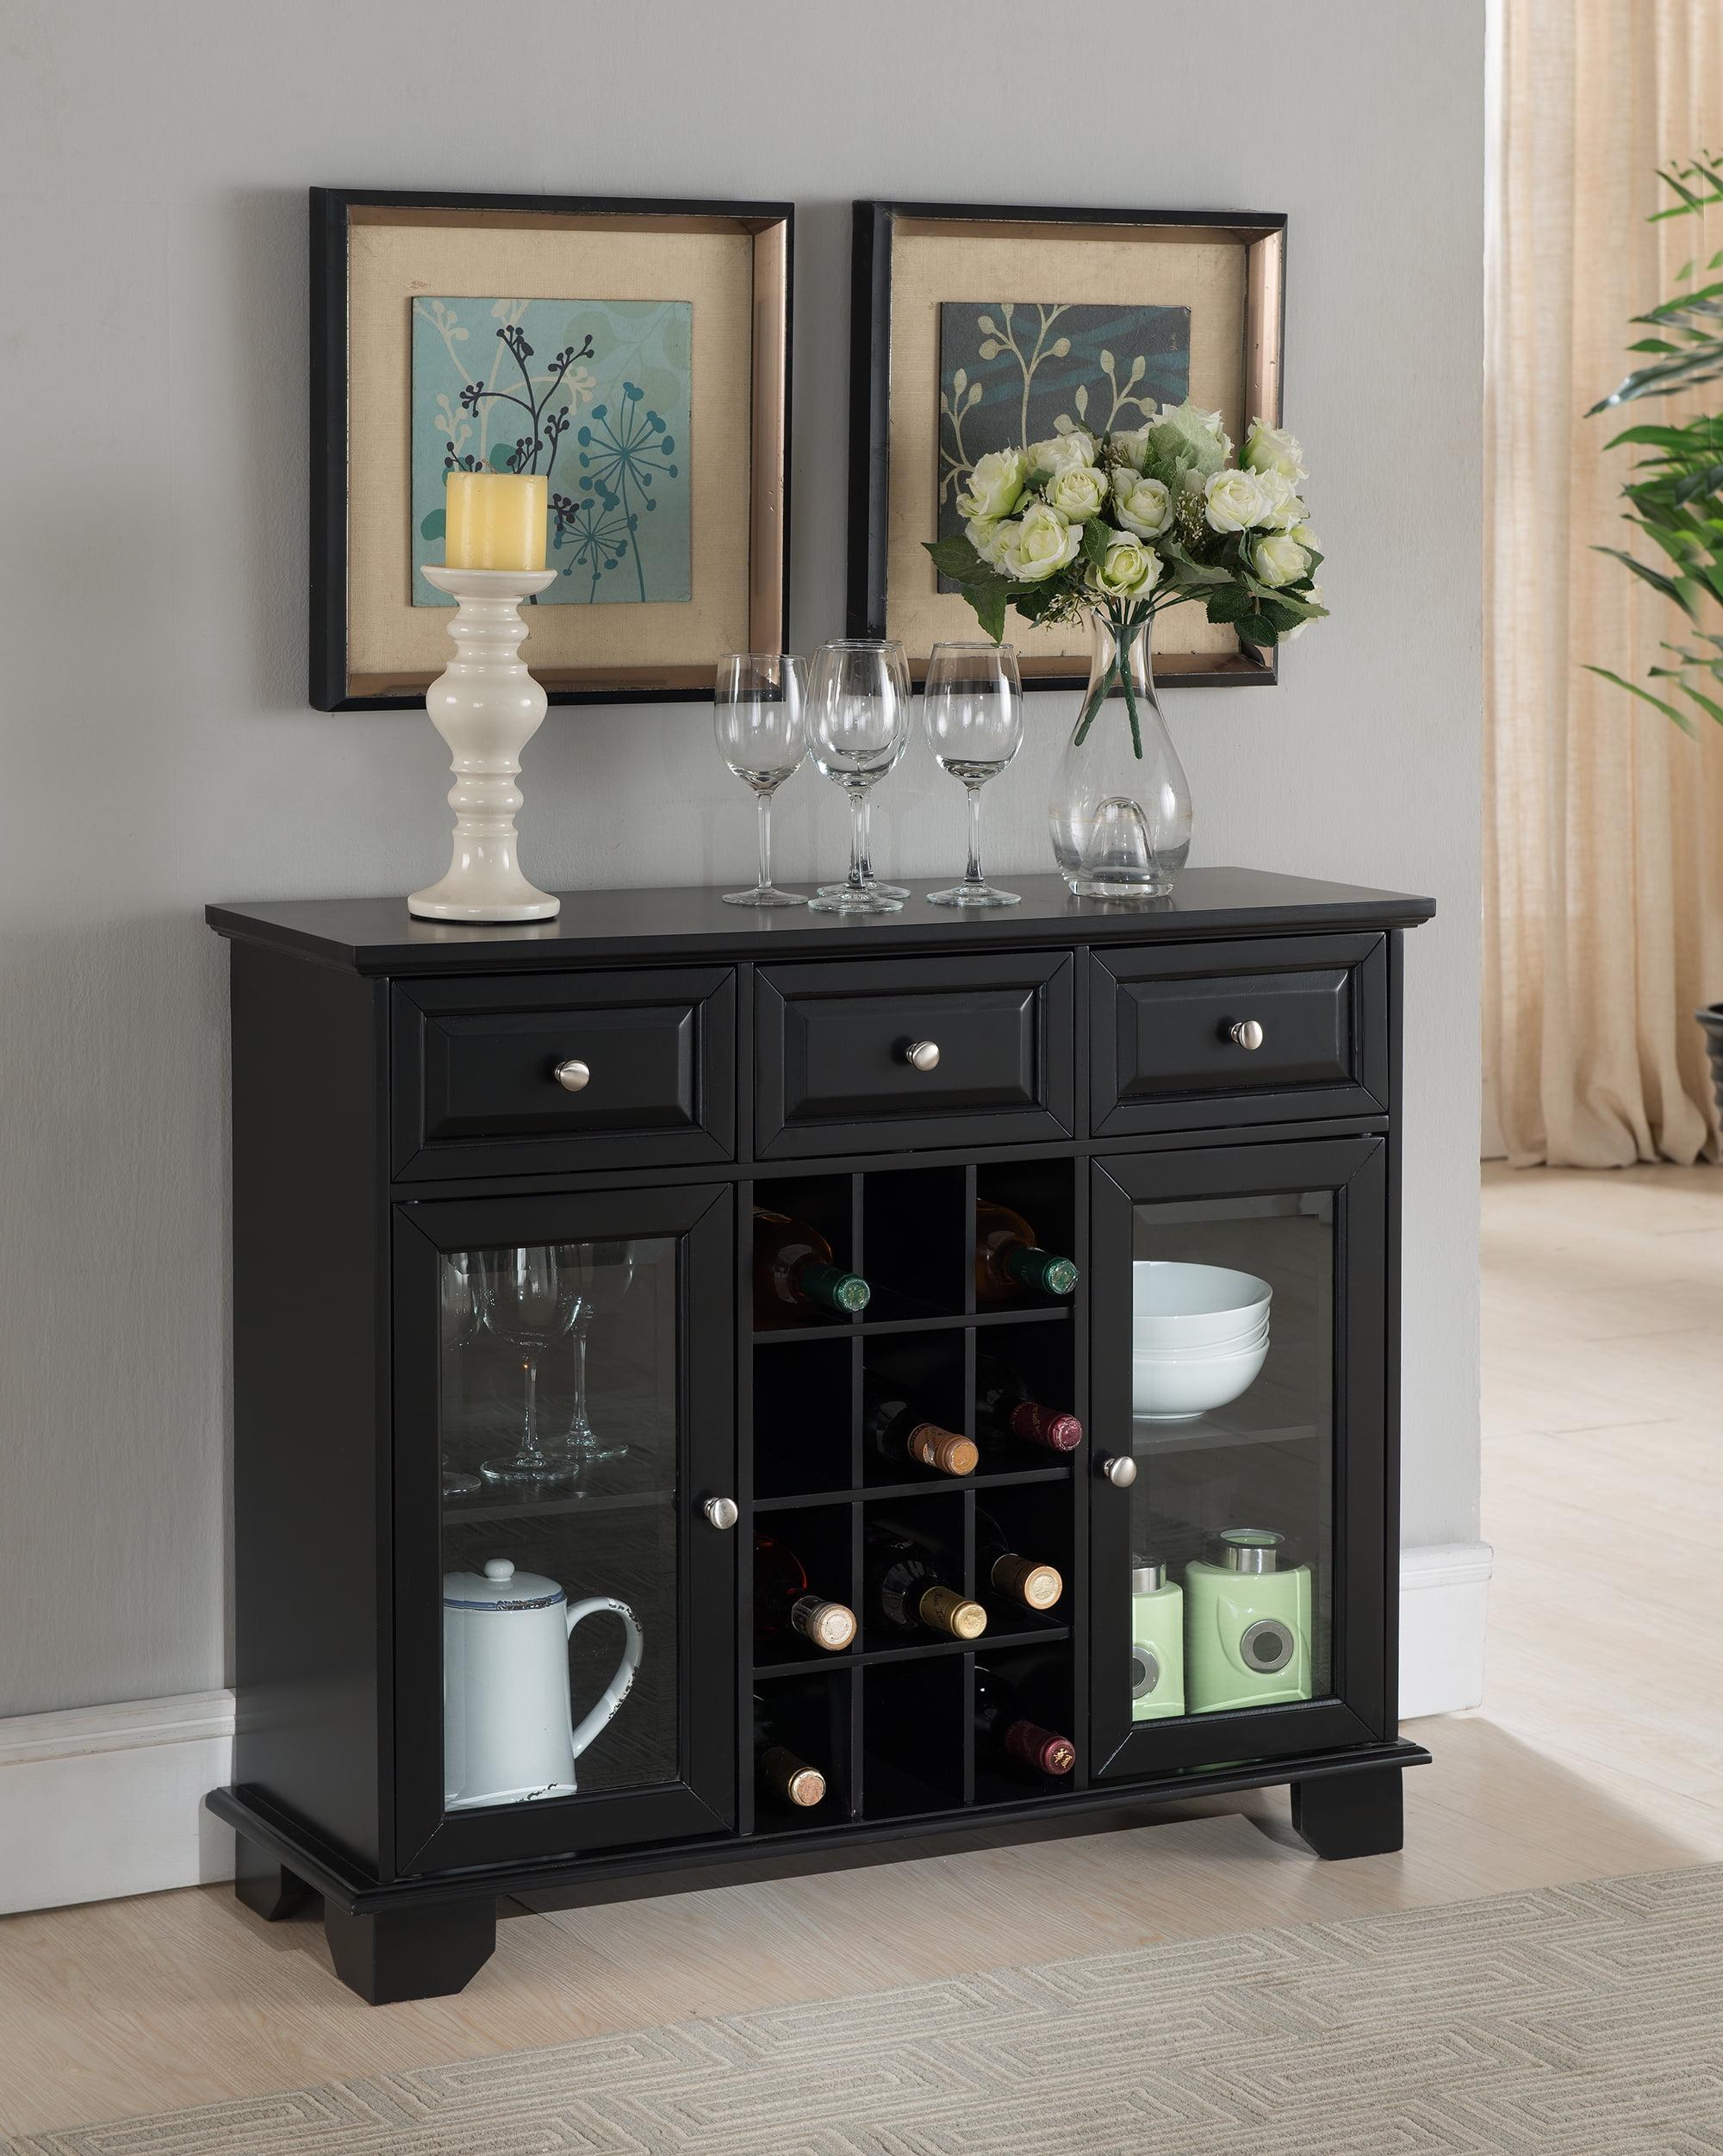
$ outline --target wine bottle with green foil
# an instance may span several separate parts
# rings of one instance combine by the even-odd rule
[[[976,1202],[975,1292],[978,1306],[986,1307],[1037,1294],[1058,1299],[1069,1295],[1076,1286],[1079,1274],[1074,1261],[1042,1248],[1029,1223],[1012,1209],[983,1197]]]
[[[830,1243],[817,1228],[780,1213],[756,1206],[754,1279],[756,1325],[763,1329],[793,1324],[799,1319],[829,1319],[858,1315],[867,1308],[872,1291],[864,1278],[836,1264]]]

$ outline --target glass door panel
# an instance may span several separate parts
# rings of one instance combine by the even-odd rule
[[[446,1804],[451,1810],[668,1782],[678,1773],[679,1422],[675,1243],[667,1237],[456,1249],[442,1254],[439,1292]]]
[[[400,1841],[414,1863],[480,1863],[715,1830],[733,1819],[735,1541],[703,1508],[733,1490],[733,1199],[710,1187],[426,1203],[397,1208],[395,1380]]]
[[[1094,1170],[1092,1390],[1098,1455],[1110,1463],[1092,1499],[1092,1746],[1102,1773],[1143,1773],[1369,1738],[1384,1722],[1383,1606],[1386,1543],[1384,1159],[1380,1140],[1351,1139],[1109,1158]]]
[[[1331,1686],[1334,1483],[1334,1194],[1327,1190],[1137,1204],[1133,1208],[1132,1452],[1139,1472],[1130,1492],[1133,1721],[1272,1704],[1327,1693]]]

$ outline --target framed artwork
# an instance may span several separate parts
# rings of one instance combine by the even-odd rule
[[[980,634],[969,604],[934,569],[923,544],[964,528],[955,502],[973,463],[987,452],[1079,427],[1132,429],[1154,408],[1189,397],[1222,414],[1228,433],[1239,441],[1253,416],[1280,425],[1285,226],[1284,215],[934,205],[863,201],[853,206],[848,632],[900,639],[919,680],[933,643]],[[1181,683],[1273,682],[1277,660],[1189,606],[1173,608],[1156,624],[1155,675]],[[1012,620],[1025,685],[1079,689],[1088,678],[1088,642],[1072,625],[1034,627]]]
[[[450,469],[544,473],[550,502],[546,564],[561,573],[532,604],[529,662],[552,703],[707,698],[718,655],[727,649],[782,649],[787,619],[787,482],[793,210],[782,203],[350,192],[311,190],[310,702],[323,711],[414,707],[448,660],[449,601],[418,573],[443,559],[443,495]]]

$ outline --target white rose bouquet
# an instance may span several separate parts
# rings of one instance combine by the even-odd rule
[[[1254,420],[1236,464],[1219,415],[1186,402],[1154,414],[1137,429],[1096,436],[1075,428],[1045,441],[983,455],[973,467],[957,504],[967,520],[965,533],[927,544],[936,569],[959,584],[988,635],[1001,640],[1008,607],[1033,624],[1073,620],[1092,611],[1104,612],[1123,651],[1127,637],[1170,606],[1200,600],[1210,621],[1235,626],[1244,641],[1271,646],[1326,613],[1314,575],[1322,559],[1298,487],[1306,476],[1300,444],[1284,430]]]

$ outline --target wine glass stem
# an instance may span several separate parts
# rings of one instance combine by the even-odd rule
[[[770,887],[770,823],[772,794],[770,789],[761,789],[757,797],[758,890],[764,891]]]
[[[862,792],[861,836],[859,859],[861,880],[865,884],[870,884],[874,880],[874,873],[871,858],[870,797],[865,789]]]
[[[977,887],[983,882],[980,860],[980,786],[975,783],[967,783],[967,788],[969,811],[968,827],[968,856],[965,882]]]
[[[538,1441],[537,1410],[538,1362],[536,1354],[524,1359],[525,1383],[524,1425],[522,1451],[523,1456],[536,1464],[541,1461],[542,1454]]]
[[[868,798],[865,789],[855,788],[850,791],[851,812],[851,859],[848,882],[852,889],[862,889],[866,880],[866,822]]]
[[[589,1431],[590,1426],[587,1405],[587,1372],[588,1322],[583,1315],[575,1328],[574,1404],[570,1424],[571,1431],[582,1436]],[[762,805],[767,797],[762,796]]]

